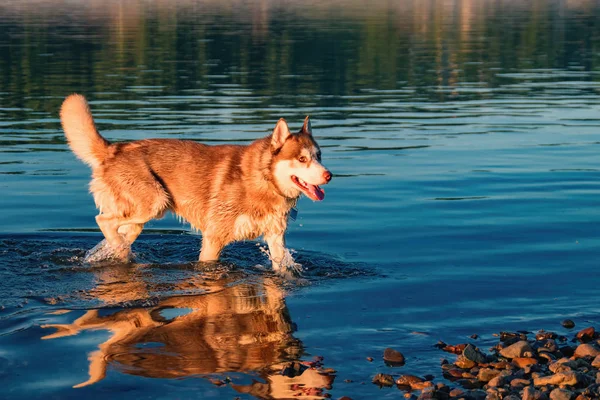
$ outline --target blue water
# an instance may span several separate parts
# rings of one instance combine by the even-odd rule
[[[596,3],[551,1],[522,4],[510,1],[376,2],[367,6],[348,0],[325,5],[275,2],[90,2],[86,4],[47,1],[0,4],[0,345],[0,380],[6,398],[248,398],[282,397],[281,364],[323,356],[323,366],[338,371],[333,382],[322,377],[314,385],[334,398],[400,398],[403,392],[369,384],[376,372],[431,374],[443,382],[438,360],[448,355],[433,347],[438,340],[460,344],[478,333],[477,345],[484,349],[496,342],[492,335],[502,330],[550,330],[566,333],[559,321],[571,317],[580,328],[598,323],[597,263],[600,245],[600,93],[600,9]],[[303,279],[289,282],[272,275],[257,242],[234,244],[225,250],[222,264],[210,267],[197,265],[200,237],[172,216],[149,223],[134,246],[135,264],[84,264],[84,253],[102,239],[94,220],[96,210],[87,189],[90,171],[69,152],[59,125],[58,109],[65,96],[75,91],[87,95],[102,135],[114,141],[159,137],[192,139],[211,144],[246,143],[268,134],[281,116],[296,130],[309,114],[327,167],[335,174],[322,203],[301,198],[298,219],[288,230],[287,241],[305,270]],[[381,357],[386,346],[402,350],[408,362],[400,370],[385,366]],[[105,373],[84,388],[71,388],[89,380],[93,359]],[[231,380],[217,387],[210,379]]]

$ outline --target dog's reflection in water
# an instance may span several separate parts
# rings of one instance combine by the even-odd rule
[[[242,393],[248,393],[260,398],[290,398],[300,394],[309,398],[322,398],[323,389],[330,389],[334,377],[314,368],[308,368],[297,362],[302,353],[301,342],[293,337],[294,326],[285,303],[283,291],[267,278],[249,280],[245,279],[237,283],[231,277],[207,279],[207,274],[199,274],[171,286],[170,290],[206,290],[204,294],[174,296],[158,301],[156,305],[148,307],[126,308],[110,313],[105,310],[90,310],[70,324],[58,324],[41,326],[57,330],[42,339],[54,339],[74,335],[86,330],[108,330],[113,335],[89,355],[89,379],[74,386],[78,388],[93,384],[103,379],[109,366],[123,373],[155,378],[176,378],[236,372],[252,372],[262,377],[264,382],[255,381],[248,385],[238,385],[233,381],[230,386]],[[98,272],[98,283],[92,294],[109,305],[147,298],[157,288],[144,282],[131,268],[115,266]]]

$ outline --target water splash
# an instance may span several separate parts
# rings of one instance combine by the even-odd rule
[[[128,261],[132,258],[132,254],[130,250],[130,246],[124,245],[116,251],[111,247],[105,239],[104,239],[98,243],[98,244],[88,251],[86,252],[84,260],[85,263],[94,263],[111,260]],[[126,257],[122,257],[121,254],[127,254]]]
[[[284,255],[280,263],[280,269],[276,272],[280,275],[287,277],[296,277],[300,276],[304,270],[302,264],[296,262],[293,256],[296,252],[295,250],[286,248],[284,250]],[[268,257],[271,262],[273,262],[273,259],[267,246],[259,246],[260,251]]]

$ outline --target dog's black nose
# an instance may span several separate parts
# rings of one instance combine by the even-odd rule
[[[332,176],[331,172],[329,171],[325,171],[323,175],[323,177],[328,183],[331,180]]]

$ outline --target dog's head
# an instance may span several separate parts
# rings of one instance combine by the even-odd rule
[[[321,150],[312,135],[310,119],[306,117],[302,129],[297,133],[291,134],[284,118],[279,120],[271,137],[271,151],[273,156],[272,171],[276,184],[284,195],[291,198],[297,197],[302,193],[311,199],[317,201],[323,200],[325,195],[324,190],[319,185],[327,184],[332,178],[331,172],[321,164]]]

